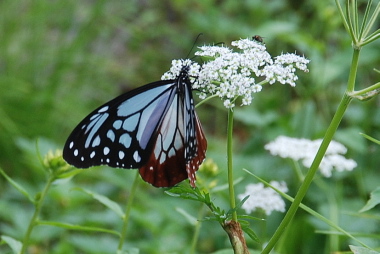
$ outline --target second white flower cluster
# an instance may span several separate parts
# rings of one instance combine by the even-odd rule
[[[269,151],[272,155],[277,156],[284,158],[290,158],[296,161],[301,160],[303,165],[308,168],[310,167],[320,145],[322,141],[321,139],[315,140],[311,140],[300,138],[294,138],[283,136],[278,136],[275,140],[265,145],[265,149]],[[326,177],[331,177],[334,168],[338,171],[351,171],[358,165],[355,161],[351,159],[347,159],[342,155],[347,152],[347,148],[343,145],[333,140],[329,145],[329,146],[323,159],[319,167],[322,175]]]

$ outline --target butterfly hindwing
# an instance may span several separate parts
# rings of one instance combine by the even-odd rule
[[[199,167],[200,163],[205,159],[206,140],[194,110],[194,103],[192,98],[190,82],[186,79],[178,79],[178,83],[179,90],[165,116],[154,138],[155,141],[153,150],[147,163],[140,168],[140,174],[144,180],[155,186],[161,187],[166,186],[172,186],[189,177],[192,186],[195,187],[195,172]],[[199,150],[198,143],[203,145]]]

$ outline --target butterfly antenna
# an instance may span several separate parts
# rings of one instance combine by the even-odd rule
[[[191,49],[187,55],[185,59],[188,59],[189,56],[193,50],[199,38],[199,37],[203,35],[203,33],[199,33],[194,41]]]

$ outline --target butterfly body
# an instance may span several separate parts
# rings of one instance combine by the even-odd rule
[[[80,168],[86,168],[98,165],[105,165],[121,168],[138,168],[143,179],[157,187],[171,187],[189,177],[191,185],[195,187],[195,172],[204,159],[207,143],[198,118],[195,112],[187,66],[184,66],[176,79],[153,82],[119,96],[96,109],[80,122],[70,135],[64,147],[63,156],[68,163]]]

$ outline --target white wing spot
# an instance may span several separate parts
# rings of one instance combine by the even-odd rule
[[[110,151],[111,150],[107,147],[104,147],[103,151],[104,155],[108,155]]]
[[[138,155],[138,151],[135,151],[133,155],[133,158],[135,161],[137,163],[141,161],[141,158],[139,154]]]
[[[69,148],[72,149],[73,148],[74,144],[73,140],[71,143],[70,141]]]
[[[113,123],[113,127],[117,130],[120,129],[122,125],[122,121],[121,120],[117,120]]]
[[[119,157],[121,161],[124,157],[125,155],[125,153],[123,151],[119,151]]]
[[[81,160],[82,161],[84,161],[84,157],[82,155]]]
[[[109,163],[110,161],[109,157],[108,159],[107,157],[106,162]]]
[[[98,110],[98,113],[100,113],[104,112],[108,110],[109,106],[106,106]]]
[[[151,172],[153,169],[153,167],[151,165],[149,169]]]
[[[127,133],[125,133],[121,135],[119,139],[119,143],[123,145],[124,145],[125,148],[129,148],[131,144],[132,140],[131,136]]]
[[[168,153],[168,157],[171,158],[169,157],[175,156],[176,152],[174,148],[171,148]]]
[[[92,151],[90,155],[90,158],[94,158],[95,154],[96,154],[95,151]]]
[[[93,141],[92,146],[92,147],[96,147],[96,146],[100,145],[101,140],[99,135],[97,135]]]
[[[107,136],[113,143],[115,140],[115,133],[110,129],[109,131],[108,129]]]
[[[79,152],[78,149],[75,149],[73,154],[75,155],[73,156],[78,156]]]

